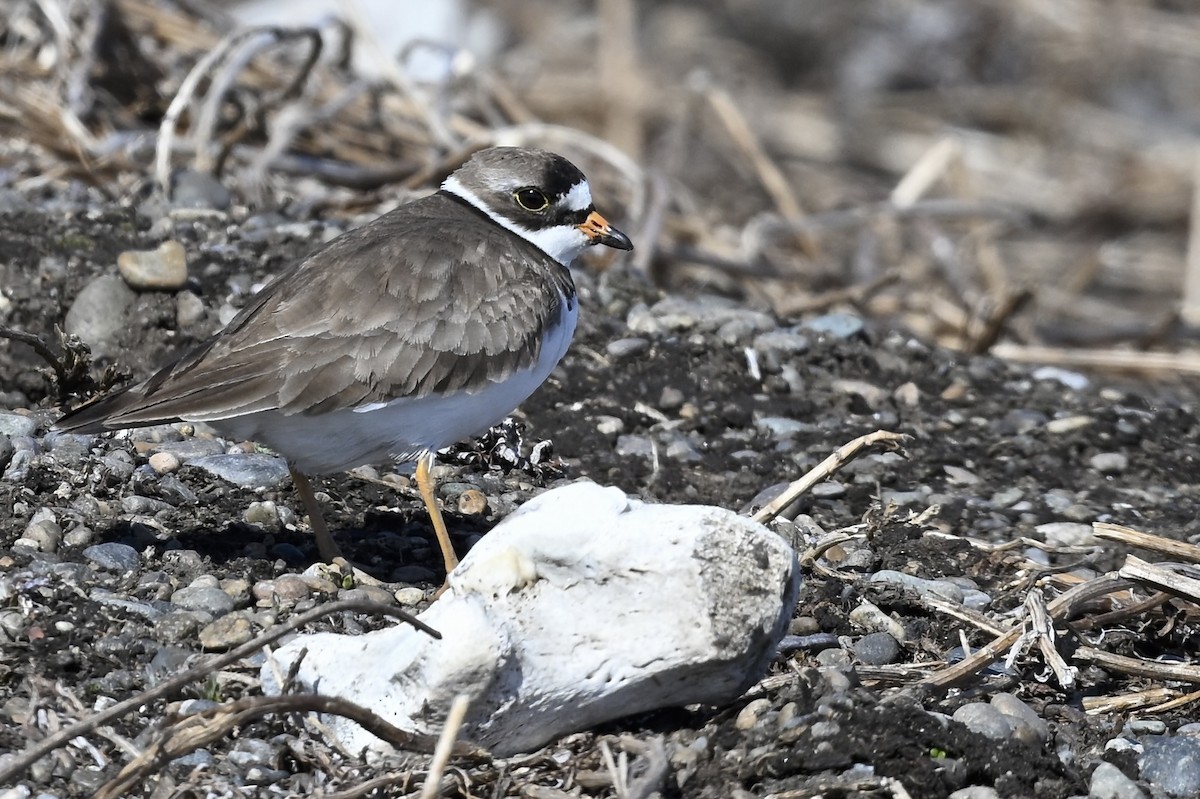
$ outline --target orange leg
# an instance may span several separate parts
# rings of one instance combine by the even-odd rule
[[[434,482],[429,471],[433,462],[433,453],[426,453],[418,459],[415,474],[417,485],[425,504],[435,531],[445,564],[447,575],[458,565],[458,559],[452,547],[444,520],[438,506],[434,490]]]

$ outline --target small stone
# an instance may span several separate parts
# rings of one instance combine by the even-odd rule
[[[128,287],[120,276],[109,274],[95,278],[82,289],[68,311],[64,323],[64,330],[69,334],[75,335],[90,346],[94,355],[111,356],[117,354],[116,340],[129,324],[125,314],[136,298],[136,294]]]
[[[786,439],[811,429],[811,425],[802,421],[784,417],[766,416],[758,419],[755,423],[756,427],[776,439]]]
[[[242,515],[244,521],[249,524],[272,528],[278,525],[280,519],[277,505],[273,500],[251,502]]]
[[[401,606],[410,607],[416,606],[425,600],[425,592],[421,589],[411,586],[398,589],[394,594],[395,599]]]
[[[371,585],[360,585],[353,588],[339,590],[338,595],[338,600],[364,600],[389,605],[395,604],[396,599],[393,593],[379,586]]]
[[[1147,735],[1139,738],[1144,750],[1138,760],[1141,779],[1151,786],[1156,796],[1160,791],[1171,797],[1194,797],[1200,795],[1200,739],[1190,736]]]
[[[212,174],[188,169],[182,169],[175,173],[172,180],[170,196],[171,204],[178,208],[206,209],[225,210],[232,205],[232,194]]]
[[[1119,474],[1127,470],[1129,464],[1129,460],[1126,454],[1119,452],[1108,452],[1106,453],[1099,453],[1093,456],[1089,460],[1089,464],[1092,468],[1101,473],[1107,475],[1112,475]]]
[[[990,700],[990,704],[1010,719],[1013,729],[1013,733],[1016,738],[1032,745],[1039,745],[1049,737],[1049,728],[1047,722],[1038,716],[1036,712],[1024,702],[1013,694],[1001,692],[994,695]]]
[[[185,329],[194,325],[203,320],[205,313],[205,307],[201,298],[191,291],[181,291],[176,297],[176,324],[178,328]]]
[[[633,435],[620,435],[617,440],[614,453],[622,457],[652,457],[654,453],[654,444],[647,436]]]
[[[979,477],[973,472],[967,469],[957,466],[948,464],[943,466],[943,469],[952,484],[967,486],[968,485],[973,485],[979,482]]]
[[[486,513],[488,506],[487,496],[477,489],[472,488],[462,492],[458,498],[458,509],[461,514],[469,516],[481,516]]]
[[[165,501],[140,495],[128,495],[121,498],[121,506],[124,513],[134,515],[152,516],[163,511],[170,510],[172,506]]]
[[[1128,721],[1125,728],[1126,731],[1133,734],[1152,734],[1159,735],[1166,732],[1167,726],[1164,721],[1157,719],[1149,719],[1135,718]],[[1178,729],[1176,734],[1182,734]]]
[[[91,562],[99,568],[120,573],[130,573],[136,571],[139,563],[139,553],[130,545],[114,542],[107,542],[87,547],[82,553],[84,558]]]
[[[1064,434],[1087,427],[1093,423],[1094,419],[1089,416],[1078,415],[1054,419],[1046,423],[1044,427],[1047,433],[1056,434]]]
[[[873,603],[866,601],[863,601],[848,614],[850,622],[871,633],[883,633],[888,635],[896,641],[903,641],[907,639],[907,634],[902,625]]]
[[[1012,734],[1012,726],[1008,718],[993,706],[982,702],[976,702],[963,705],[956,710],[952,717],[956,721],[960,722],[973,731],[992,739],[1001,740],[1009,738]]]
[[[148,462],[150,466],[159,475],[175,472],[180,467],[181,463],[179,457],[171,452],[160,451],[153,454],[149,457]]]
[[[1145,799],[1146,795],[1134,780],[1125,775],[1116,765],[1102,760],[1092,773],[1089,784],[1088,799]]]
[[[313,591],[302,577],[295,575],[282,575],[272,580],[264,580],[256,582],[251,590],[252,594],[259,602],[269,604],[275,602],[286,605],[294,604],[309,597]]]
[[[1088,546],[1095,545],[1098,541],[1090,524],[1071,522],[1051,522],[1039,525],[1034,528],[1036,533],[1044,538],[1047,544],[1055,546]]]
[[[190,464],[218,477],[245,488],[268,488],[277,486],[285,482],[290,475],[286,462],[282,458],[261,454],[250,454],[238,453],[206,456],[192,460]]]
[[[864,636],[854,644],[854,654],[862,664],[873,666],[889,664],[897,660],[901,649],[895,638],[885,632],[876,632]]]
[[[690,442],[683,437],[672,442],[667,446],[665,454],[668,459],[680,461],[692,462],[702,460],[703,457]]]
[[[35,436],[37,424],[35,419],[27,415],[7,412],[0,412],[0,436],[11,438],[19,436]]]
[[[50,553],[56,552],[62,539],[62,528],[54,521],[42,521],[27,526],[22,536],[22,540],[33,542],[34,546],[38,551]]]
[[[1070,389],[1077,391],[1083,391],[1089,386],[1090,382],[1086,376],[1080,373],[1067,370],[1058,367],[1044,366],[1034,370],[1030,375],[1036,380],[1057,382]]]
[[[186,284],[188,277],[185,247],[177,241],[167,240],[154,250],[148,251],[128,251],[120,253],[117,259],[118,271],[130,287],[139,290],[177,290]]]
[[[244,644],[253,638],[253,626],[248,616],[240,612],[223,615],[199,630],[198,639],[204,649],[209,650],[226,650]]]
[[[963,602],[963,592],[960,587],[949,582],[937,580],[930,580],[892,570],[881,570],[869,576],[872,582],[885,582],[903,587],[908,587],[924,595],[934,595],[959,604]]]
[[[682,406],[686,399],[682,391],[676,388],[668,386],[663,388],[658,403],[658,409],[665,411],[672,411],[676,410]]]
[[[66,532],[63,537],[63,543],[70,547],[82,547],[90,545],[95,537],[95,531],[90,527],[83,525],[79,525]]]
[[[624,422],[620,418],[606,415],[602,415],[595,418],[596,427],[597,431],[604,435],[617,435],[623,432],[625,428]]]
[[[909,381],[901,385],[894,390],[892,396],[897,403],[906,407],[915,408],[920,404],[921,398],[921,392],[914,382]]]
[[[611,342],[606,347],[606,352],[609,357],[616,359],[625,358],[643,354],[649,350],[650,346],[650,341],[644,338],[637,337],[619,339]]]
[[[764,698],[760,698],[751,701],[740,710],[735,720],[735,728],[740,731],[746,731],[752,729],[758,722],[762,716],[771,706],[770,700]]]
[[[194,637],[202,622],[200,615],[194,612],[180,610],[166,614],[155,623],[154,633],[158,640],[170,644],[190,641]]]
[[[862,319],[855,315],[844,313],[831,313],[811,320],[801,325],[804,329],[815,332],[827,334],[845,340],[854,337],[862,333],[864,329],[864,323]]]
[[[183,609],[206,612],[215,617],[224,616],[235,609],[235,600],[217,586],[196,585],[195,581],[192,585],[175,591],[171,596],[171,603]]]

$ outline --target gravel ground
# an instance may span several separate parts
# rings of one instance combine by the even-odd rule
[[[525,406],[506,444],[528,455],[541,440],[553,441],[554,457],[512,466],[492,441],[463,447],[439,465],[440,491],[460,551],[529,497],[562,480],[589,478],[659,502],[758,505],[852,437],[881,428],[912,436],[902,452],[869,452],[803,497],[775,527],[802,548],[839,529],[852,536],[805,563],[806,579],[789,636],[765,681],[730,707],[665,710],[569,737],[523,759],[462,765],[446,775],[448,796],[904,796],[1187,796],[1199,782],[1200,725],[1188,724],[1188,706],[1153,714],[1117,709],[1087,714],[1085,700],[1159,686],[1084,662],[1075,688],[1061,689],[1032,651],[949,692],[922,690],[915,681],[993,638],[963,617],[1008,624],[1040,577],[1091,577],[1120,565],[1120,552],[1096,545],[1089,523],[1110,520],[1186,541],[1198,537],[1197,398],[1190,386],[1112,384],[1061,370],[1031,370],[936,349],[843,312],[788,320],[720,296],[665,295],[618,263],[603,271],[577,269],[584,311],[575,344],[554,377]],[[331,525],[347,553],[381,578],[380,585],[350,585],[321,570],[285,472],[269,455],[186,426],[153,428],[114,438],[47,433],[56,405],[38,358],[22,343],[0,344],[0,652],[0,763],[54,731],[335,598],[370,599],[419,611],[441,579],[431,527],[408,476],[374,473],[325,479]],[[133,210],[78,196],[0,215],[5,325],[54,340],[54,326],[105,325],[93,374],[112,363],[140,378],[164,357],[212,332],[272,272],[346,224],[261,216],[188,215],[153,227]],[[419,785],[429,761],[414,754],[368,762],[330,745],[294,714],[256,719],[170,762],[155,763],[127,796],[399,796]],[[255,694],[259,661],[250,657],[136,709],[36,761],[3,796],[91,797],[170,720]],[[1121,654],[1179,662],[1197,647],[1194,608],[1172,601],[1111,628],[1059,630],[1064,653],[1088,644]],[[169,238],[189,252],[187,281],[169,290],[133,290],[115,268],[119,252],[154,249]],[[350,632],[392,623],[375,615],[346,612],[309,627]],[[616,750],[627,762],[628,785],[616,785],[604,754]],[[171,270],[169,246],[146,268]],[[930,594],[962,613],[931,611]]]

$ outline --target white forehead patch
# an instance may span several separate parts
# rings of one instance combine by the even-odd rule
[[[566,267],[592,242],[576,225],[560,225],[538,230],[530,230],[493,211],[473,192],[462,184],[455,176],[451,175],[442,184],[441,189],[455,195],[481,211],[500,226],[520,236]],[[569,205],[572,210],[583,210],[591,205],[590,191],[585,180],[571,189],[565,197],[572,198],[572,202],[578,202],[580,186],[587,203],[580,207]]]
[[[582,211],[591,207],[593,202],[588,181],[584,179],[572,187],[563,197],[562,202],[568,210],[577,211]]]

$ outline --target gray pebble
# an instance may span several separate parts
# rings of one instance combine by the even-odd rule
[[[791,355],[800,354],[807,351],[810,347],[809,338],[793,330],[772,330],[756,336],[753,342],[753,348],[762,354],[781,353]]]
[[[979,702],[974,702],[962,706],[955,711],[952,718],[966,726],[973,731],[992,739],[1001,740],[1009,738],[1013,734],[1012,724],[1006,716],[990,704]]]
[[[961,588],[950,582],[924,579],[893,570],[881,570],[871,575],[870,580],[874,582],[885,582],[896,585],[910,588],[923,595],[934,595],[961,604],[963,600],[963,593]]]
[[[755,423],[757,428],[777,439],[786,439],[812,429],[812,425],[801,421],[784,417],[768,416],[757,419]]]
[[[761,718],[770,708],[771,704],[770,700],[763,698],[759,698],[749,702],[740,710],[735,719],[735,728],[742,731],[753,729]]]
[[[132,546],[116,542],[106,542],[88,547],[83,551],[83,557],[101,569],[122,573],[131,573],[137,570],[139,563],[139,554]]]
[[[235,600],[219,587],[194,584],[176,591],[171,596],[171,602],[178,607],[187,610],[202,611],[217,617],[227,614],[234,610]]]
[[[254,635],[253,625],[247,613],[243,611],[223,615],[201,628],[197,633],[197,637],[202,647],[207,650],[227,650],[245,643],[252,639]]]
[[[0,412],[0,436],[10,438],[18,436],[33,436],[37,428],[37,421],[32,417],[27,415],[7,412]]]
[[[832,313],[815,318],[803,324],[803,328],[814,332],[827,334],[844,340],[849,339],[862,333],[864,329],[864,321],[856,315],[844,313]]]
[[[176,298],[176,323],[178,328],[185,329],[194,325],[203,320],[205,313],[205,307],[203,302],[197,295],[190,291],[181,291]]]
[[[68,311],[64,321],[64,329],[69,334],[75,335],[90,346],[95,355],[109,356],[116,354],[116,340],[127,325],[126,312],[136,299],[136,295],[120,276],[109,274],[95,278],[82,289]]]
[[[189,642],[194,638],[202,623],[201,615],[192,611],[177,610],[164,615],[155,625],[154,634],[161,641],[165,643],[180,643]]]
[[[867,665],[883,665],[896,662],[900,653],[899,643],[892,636],[885,632],[876,632],[865,635],[854,644],[854,653],[858,660]]]
[[[341,600],[363,600],[375,602],[387,605],[396,605],[396,599],[393,593],[379,586],[369,585],[361,585],[353,588],[339,590],[337,598]]]
[[[606,415],[602,415],[595,418],[595,422],[597,431],[604,435],[616,435],[624,432],[625,427],[624,422],[620,418]]]
[[[51,518],[34,521],[27,525],[22,535],[23,539],[33,542],[38,551],[51,553],[56,552],[62,539],[62,530],[60,525]]]
[[[1144,750],[1138,760],[1141,779],[1152,787],[1173,797],[1194,797],[1200,795],[1200,738],[1189,736],[1148,735],[1139,738]]]
[[[1095,421],[1093,417],[1082,415],[1076,415],[1053,419],[1045,424],[1044,428],[1048,433],[1055,434],[1065,434],[1079,430],[1089,426]]]
[[[637,435],[620,435],[616,441],[615,452],[618,456],[625,457],[635,456],[640,457],[652,457],[654,453],[654,445],[649,437]]]
[[[1129,463],[1128,456],[1120,452],[1109,452],[1105,453],[1099,453],[1093,456],[1089,459],[1089,463],[1092,468],[1101,473],[1107,475],[1112,475],[1119,474],[1127,470]]]
[[[172,506],[168,503],[161,500],[139,495],[129,495],[121,498],[122,509],[126,514],[143,515],[153,515],[166,510],[170,510]]]
[[[1047,543],[1056,546],[1090,546],[1098,542],[1094,535],[1092,525],[1074,522],[1051,522],[1036,526],[1035,531],[1038,535],[1042,536]]]
[[[691,462],[702,460],[702,456],[691,443],[691,442],[684,438],[673,440],[667,447],[665,453],[667,458],[678,461]]]
[[[1034,370],[1031,375],[1035,380],[1048,381],[1055,381],[1068,388],[1077,391],[1083,391],[1089,386],[1090,382],[1086,376],[1080,373],[1067,370],[1058,367],[1044,366]]]
[[[183,168],[172,177],[170,200],[173,207],[180,208],[226,210],[232,205],[232,194],[211,174]]]
[[[157,447],[156,452],[172,454],[181,461],[187,463],[200,458],[224,453],[224,447],[222,443],[213,439],[197,438],[187,438],[180,440],[163,442],[161,446]]]
[[[662,390],[658,403],[658,409],[665,411],[671,411],[679,409],[684,403],[686,399],[682,391],[676,388],[668,386]]]
[[[1166,723],[1158,719],[1149,719],[1138,718],[1129,720],[1124,729],[1131,734],[1161,734],[1165,732],[1167,728]],[[1179,730],[1176,734],[1180,734]]]
[[[1133,779],[1127,776],[1114,764],[1102,761],[1097,766],[1090,777],[1088,799],[1145,799],[1146,795]]]
[[[278,486],[288,479],[289,471],[286,463],[282,458],[261,454],[238,454],[213,455],[191,460],[190,464],[218,477],[245,488],[261,488]]]
[[[132,288],[140,290],[175,290],[183,287],[187,282],[188,277],[186,251],[182,244],[174,240],[167,240],[155,249],[148,251],[127,251],[120,253],[117,259],[118,271],[127,284]]]
[[[650,340],[639,337],[632,337],[614,340],[606,346],[606,353],[610,358],[618,359],[640,355],[648,352],[650,345]]]
[[[809,493],[812,498],[817,499],[837,499],[846,495],[846,488],[843,484],[836,481],[827,480],[813,486]]]
[[[1037,745],[1049,738],[1049,728],[1047,722],[1037,715],[1035,711],[1024,702],[1013,694],[1001,692],[991,697],[990,704],[1010,719],[1015,737],[1032,745]]]
[[[71,547],[83,547],[91,544],[95,537],[95,533],[93,529],[85,525],[78,525],[64,534],[63,539],[63,543]]]

